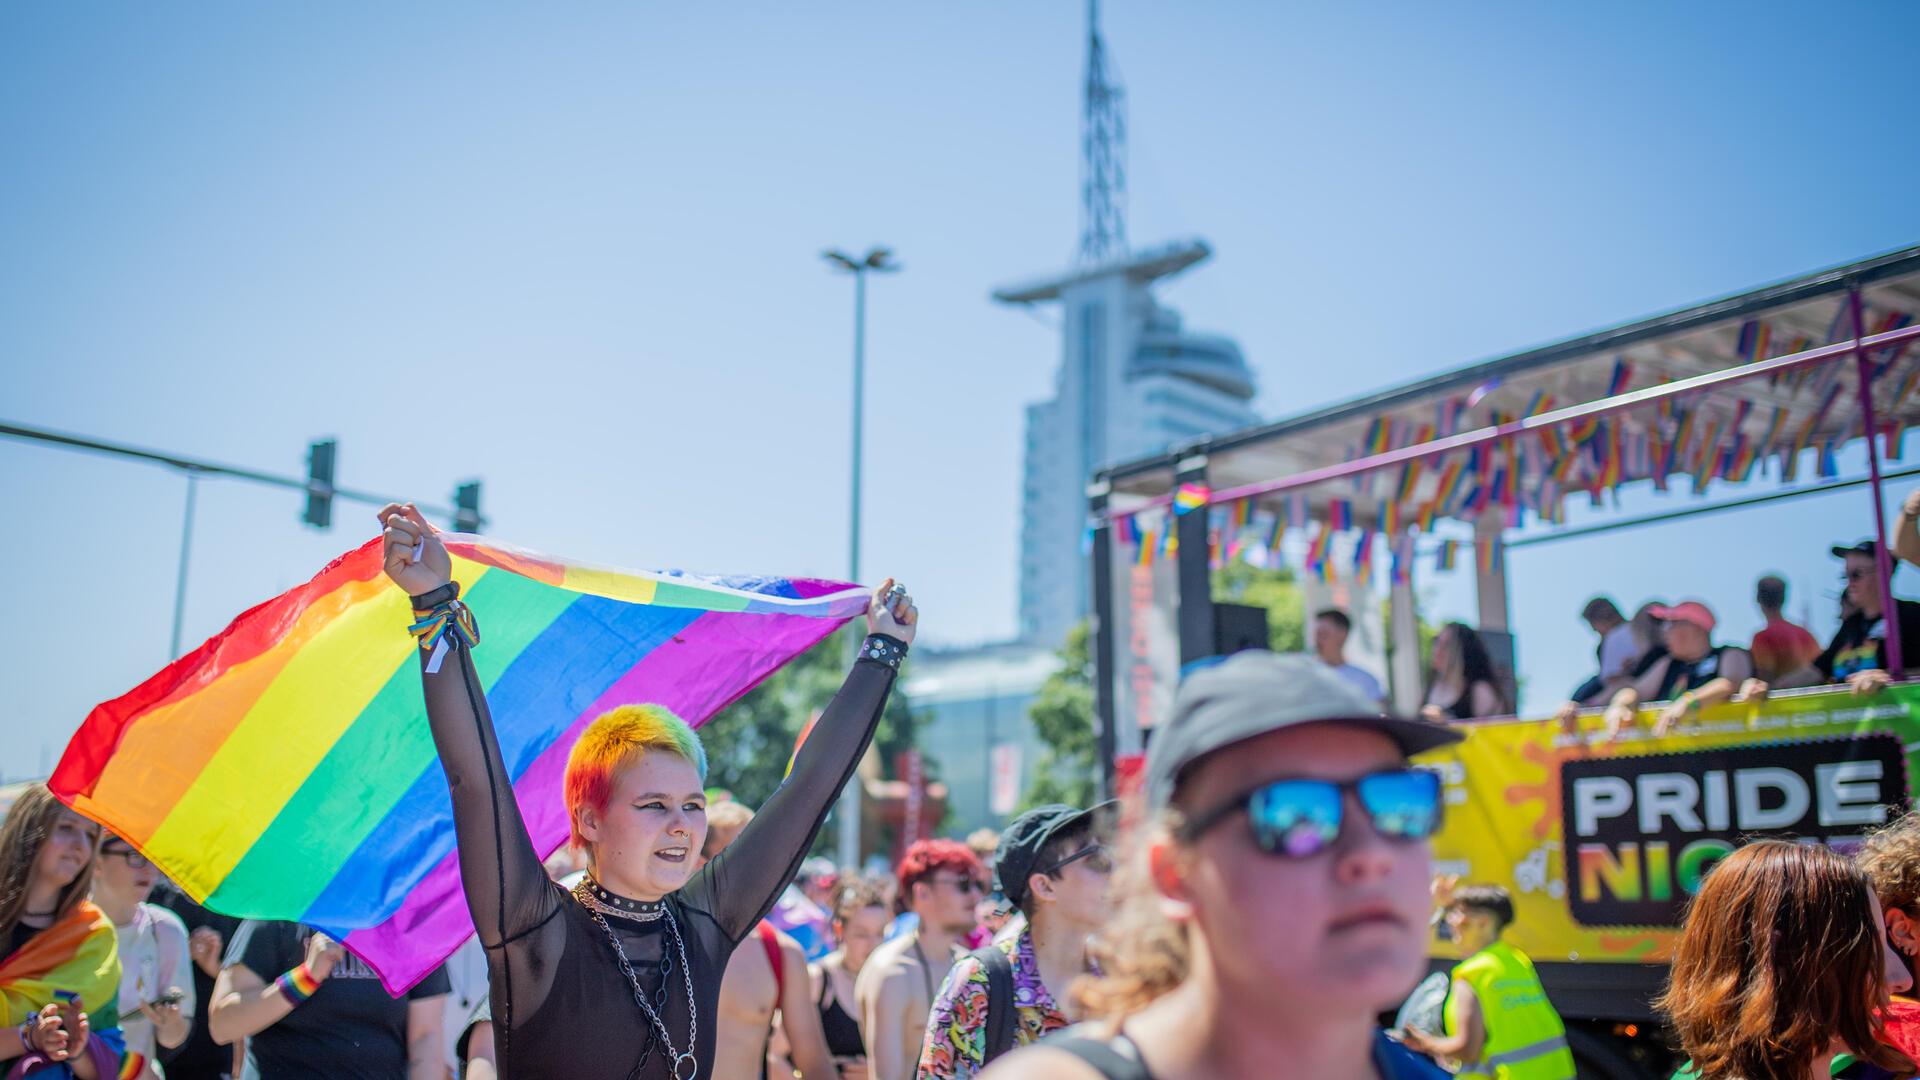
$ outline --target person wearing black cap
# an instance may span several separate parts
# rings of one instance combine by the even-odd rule
[[[1778,685],[1800,685],[1810,683],[1847,683],[1857,693],[1868,693],[1885,686],[1890,680],[1885,646],[1886,628],[1875,540],[1864,540],[1850,546],[1835,545],[1831,553],[1844,562],[1845,596],[1850,612],[1826,648],[1811,665],[1818,678],[1801,677],[1784,680]],[[1911,670],[1920,654],[1920,602],[1896,600],[1902,644],[1902,664]]]
[[[993,1080],[1221,1080],[1266,1076],[1311,1077],[1317,1080],[1437,1080],[1448,1074],[1378,1030],[1375,1016],[1400,1002],[1426,969],[1431,860],[1428,841],[1440,824],[1444,803],[1439,775],[1409,766],[1409,756],[1459,741],[1456,729],[1383,715],[1359,692],[1312,660],[1251,650],[1189,673],[1176,695],[1172,716],[1151,741],[1144,776],[1143,830],[1117,912],[1094,950],[1102,972],[1078,996],[1094,1019],[998,1061],[985,1075]]]
[[[1025,926],[1008,940],[991,943],[960,960],[949,973],[931,1011],[915,1080],[969,1079],[1004,1052],[1066,1027],[1069,1021],[1061,1005],[1071,981],[1086,972],[1086,942],[1105,922],[1111,907],[1107,893],[1111,862],[1105,825],[1117,803],[1108,802],[1086,810],[1055,803],[1021,813],[1001,834],[994,857],[995,875],[1005,901],[1025,915]]]

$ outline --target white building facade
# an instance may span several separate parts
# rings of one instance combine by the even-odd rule
[[[1084,547],[1087,484],[1096,469],[1215,434],[1238,430],[1259,421],[1250,404],[1255,392],[1253,377],[1237,345],[1227,337],[1186,332],[1178,314],[1154,301],[1151,283],[1202,261],[1211,253],[1203,242],[1189,241],[1074,272],[1066,277],[995,292],[995,299],[1010,303],[1059,302],[1064,343],[1054,399],[1027,408],[1020,575],[1020,635],[1023,642],[1046,648],[1058,647],[1071,627],[1091,611],[1089,575]]]

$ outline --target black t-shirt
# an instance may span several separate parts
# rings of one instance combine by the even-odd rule
[[[1886,626],[1883,618],[1868,619],[1864,614],[1856,613],[1846,618],[1827,647],[1814,662],[1822,675],[1832,682],[1842,682],[1860,671],[1887,668],[1885,649]],[[1896,600],[1900,626],[1903,665],[1911,671],[1920,659],[1920,601]]]
[[[30,927],[23,922],[16,922],[5,942],[0,942],[0,960],[7,958],[24,946],[44,928]]]
[[[410,1002],[447,994],[452,989],[444,968],[437,968],[400,1000],[390,997],[371,968],[349,953],[323,982],[313,996],[275,1024],[253,1036],[249,1042],[247,1077],[271,1080],[408,1080],[407,1030]],[[313,930],[298,923],[247,921],[241,924],[228,948],[225,964],[243,964],[269,983],[302,962]]]
[[[208,1027],[215,980],[193,962],[191,969],[198,1006],[188,1039],[176,1049],[161,1048],[160,1056],[169,1080],[217,1080],[231,1069],[232,1049],[230,1045],[217,1043],[211,1037]],[[241,920],[206,909],[170,883],[162,882],[154,891],[151,901],[172,911],[181,918],[190,935],[205,926],[219,933],[223,949],[233,938]],[[276,977],[280,972],[275,972],[262,978]]]

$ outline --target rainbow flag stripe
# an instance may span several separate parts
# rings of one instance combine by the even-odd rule
[[[391,992],[409,988],[473,932],[459,884],[449,796],[426,721],[407,597],[383,576],[376,540],[337,559],[307,583],[240,615],[225,630],[128,693],[92,709],[49,782],[61,800],[127,839],[197,900],[230,916],[303,922],[328,931],[378,971]],[[567,837],[560,783],[567,751],[590,720],[617,703],[658,702],[697,726],[866,607],[865,590],[839,582],[612,570],[553,558],[480,537],[448,533],[455,574],[484,631],[474,658],[531,838],[544,856]]]

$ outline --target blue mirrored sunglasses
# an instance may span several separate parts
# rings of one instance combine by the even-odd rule
[[[1375,772],[1344,782],[1316,779],[1285,779],[1269,782],[1226,804],[1191,819],[1179,831],[1189,842],[1231,815],[1245,811],[1256,847],[1269,854],[1289,858],[1308,858],[1330,849],[1339,836],[1344,818],[1346,792],[1353,791],[1376,832],[1389,840],[1416,841],[1427,839],[1437,831],[1443,816],[1441,781],[1437,773],[1416,768]]]

